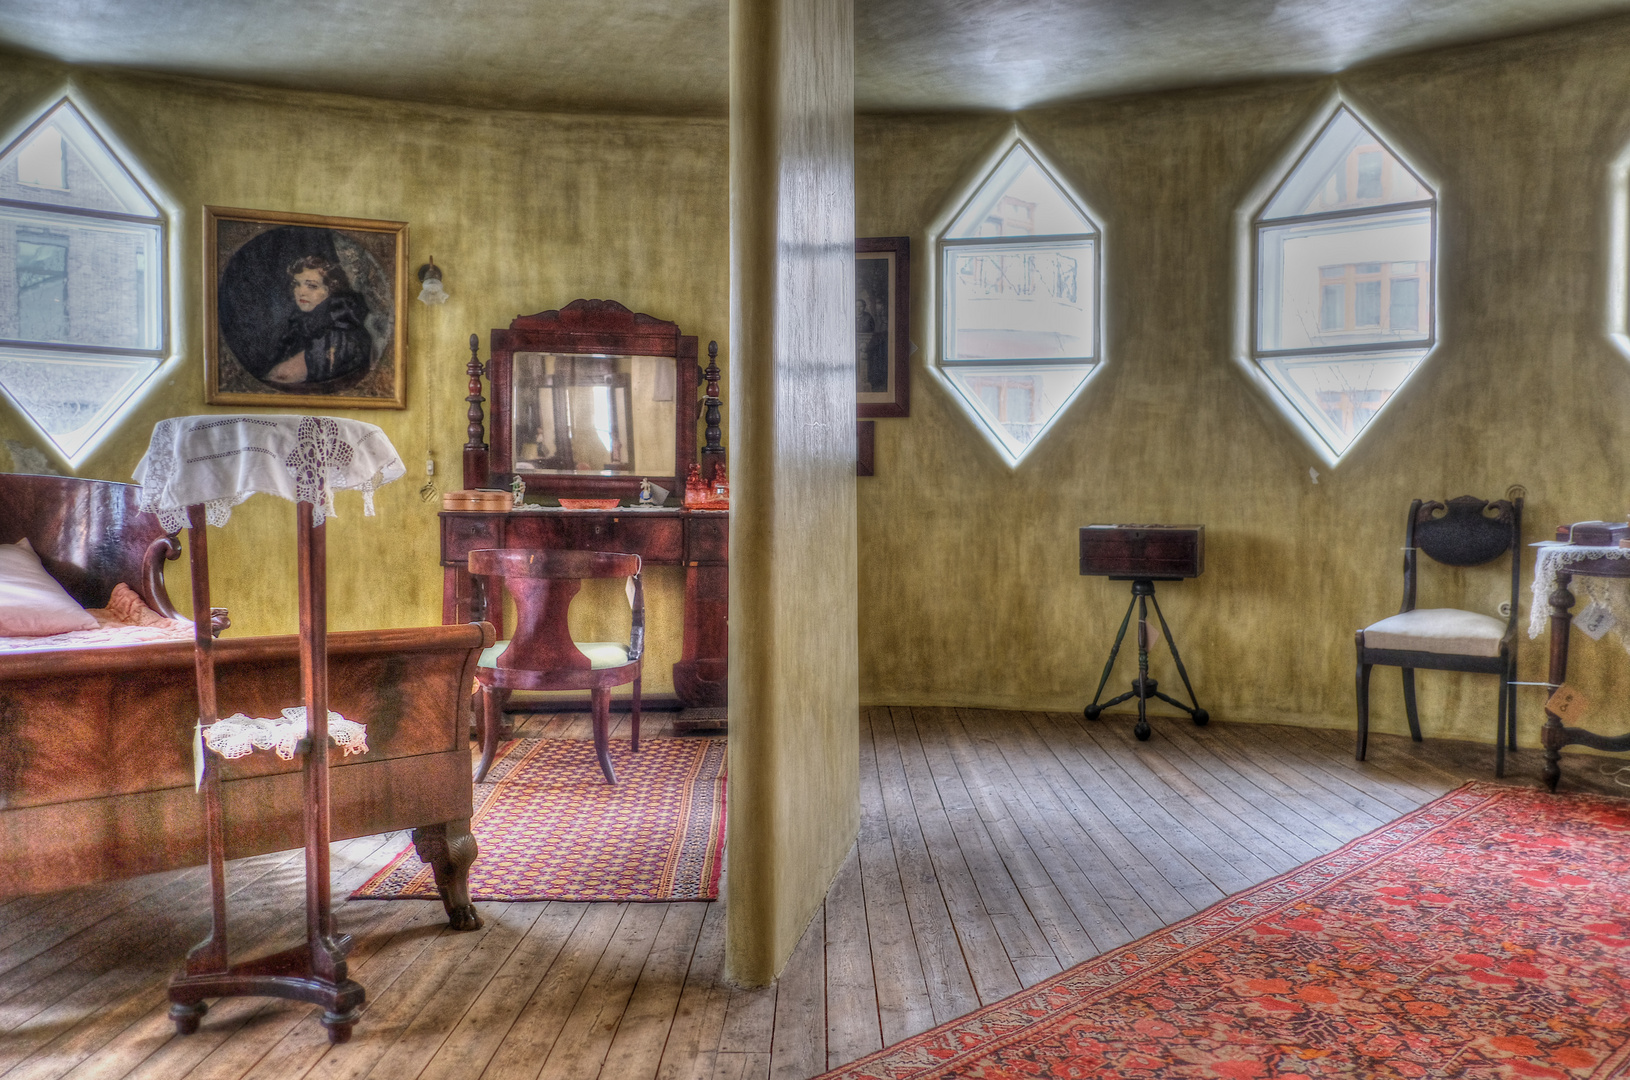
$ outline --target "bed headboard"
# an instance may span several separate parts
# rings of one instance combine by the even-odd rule
[[[46,569],[80,605],[88,607],[106,606],[115,585],[122,581],[141,594],[147,605],[170,618],[176,614],[163,584],[163,561],[179,557],[181,547],[166,533],[155,516],[138,510],[139,486],[61,476],[0,474],[0,542],[14,543],[26,536]]]

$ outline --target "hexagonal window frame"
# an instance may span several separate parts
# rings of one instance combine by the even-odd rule
[[[1024,131],[1016,124],[980,163],[928,229],[929,336],[935,354],[929,370],[1008,467],[1016,469],[1043,440],[1104,365],[1104,232],[1100,217]],[[1057,309],[1039,313],[1051,328],[1013,318],[1020,298],[1024,304]],[[1062,232],[1052,228],[1072,215],[1087,227]],[[993,318],[967,315],[982,305]],[[1056,344],[1037,348],[1051,334]],[[1005,232],[1028,224],[1032,231]]]
[[[1442,185],[1339,91],[1315,114],[1277,164],[1268,170],[1238,210],[1236,277],[1239,284],[1234,355],[1240,365],[1328,467],[1336,465],[1351,452],[1437,348],[1440,339],[1439,240]]]
[[[75,469],[98,447],[171,361],[172,270],[169,229],[174,212],[131,154],[112,142],[87,108],[68,91],[34,112],[0,144],[0,259],[10,259],[15,285],[9,311],[0,311],[0,394],[41,438],[46,448]]]

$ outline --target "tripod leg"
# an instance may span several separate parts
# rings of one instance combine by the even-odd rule
[[[1096,720],[1106,706],[1101,706],[1097,703],[1110,676],[1127,630],[1136,600],[1135,595],[1128,607],[1116,637],[1091,704],[1084,709],[1084,717],[1089,720]],[[1108,704],[1114,704],[1126,699],[1123,696]]]
[[[1153,690],[1148,674],[1148,657],[1149,635],[1147,620],[1147,600],[1142,596],[1138,596],[1138,675],[1133,688],[1138,700],[1138,720],[1134,730],[1135,736],[1141,741],[1146,741],[1150,737],[1151,729],[1147,719],[1147,701]]]
[[[1209,714],[1199,706],[1189,678],[1168,626],[1159,606],[1158,601],[1151,590],[1150,598],[1154,605],[1157,617],[1178,672],[1192,704],[1192,708],[1166,698],[1168,702],[1188,711],[1197,726],[1205,726],[1209,720]]]

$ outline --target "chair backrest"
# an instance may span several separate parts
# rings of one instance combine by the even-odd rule
[[[1490,501],[1467,495],[1444,502],[1413,500],[1406,525],[1405,550],[1405,594],[1402,612],[1415,607],[1418,552],[1423,552],[1432,560],[1445,565],[1463,567],[1483,565],[1509,553],[1511,564],[1511,591],[1509,624],[1516,624],[1520,573],[1522,498]]]
[[[630,582],[630,602],[633,620],[628,659],[638,660],[643,652],[644,606],[640,556],[633,554],[569,550],[509,549],[477,549],[468,554],[468,569],[471,575],[500,578],[516,603],[516,625],[508,648],[498,658],[495,666],[535,671],[590,668],[592,664],[571,639],[567,619],[570,604],[585,578],[627,578]],[[501,593],[493,592],[492,601],[501,604]]]

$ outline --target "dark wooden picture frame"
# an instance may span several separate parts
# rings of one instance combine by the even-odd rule
[[[206,403],[277,408],[406,408],[406,223],[205,206],[204,215]]]
[[[860,238],[856,239],[856,364],[857,418],[908,417],[909,413],[910,237],[903,237]]]

